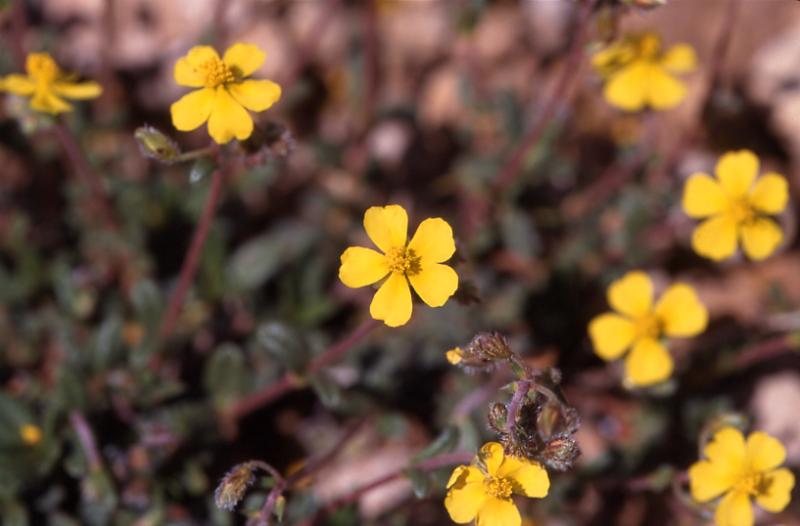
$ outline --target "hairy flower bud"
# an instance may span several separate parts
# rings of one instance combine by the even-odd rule
[[[143,155],[152,159],[166,163],[173,163],[181,153],[177,144],[168,136],[154,127],[148,126],[144,126],[136,129],[134,133],[134,137],[138,142]]]
[[[232,511],[244,496],[247,489],[255,480],[255,473],[256,465],[252,462],[246,462],[234,466],[221,480],[215,491],[215,502],[218,507],[228,511]]]

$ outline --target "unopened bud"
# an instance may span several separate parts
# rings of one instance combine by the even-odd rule
[[[503,403],[495,402],[490,408],[488,416],[489,426],[498,433],[504,432],[506,427],[508,412],[506,407]]]
[[[548,467],[556,471],[564,472],[570,469],[580,454],[580,451],[576,441],[570,433],[562,433],[553,437],[547,441],[543,449],[539,455],[540,460]]]
[[[175,161],[181,153],[180,149],[176,143],[168,136],[152,126],[144,126],[136,129],[134,133],[134,137],[138,142],[143,155],[152,159],[166,163],[171,163]]]
[[[215,491],[215,502],[218,507],[231,512],[242,499],[248,487],[254,482],[255,478],[254,471],[256,467],[251,461],[234,466],[221,480]]]
[[[490,361],[505,360],[511,357],[512,353],[505,337],[496,332],[490,333],[480,333],[473,338],[469,345],[470,350],[485,360]]]

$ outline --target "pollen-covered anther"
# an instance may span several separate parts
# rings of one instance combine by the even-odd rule
[[[484,480],[484,482],[487,494],[500,499],[509,499],[513,491],[512,483],[508,478],[498,477],[491,477]]]
[[[421,269],[420,264],[420,257],[411,249],[403,247],[396,247],[389,250],[386,254],[386,260],[389,271],[397,273],[403,273],[407,275],[414,275],[419,273]]]
[[[202,64],[200,68],[204,74],[206,87],[212,88],[232,82],[236,81],[236,76],[232,69],[221,60],[217,58],[211,58]]]

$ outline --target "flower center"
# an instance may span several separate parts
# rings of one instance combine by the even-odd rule
[[[737,482],[735,486],[736,490],[747,494],[753,496],[763,495],[767,493],[771,484],[772,480],[766,477],[764,473],[758,472],[750,472],[742,476]]]
[[[414,275],[419,273],[421,269],[420,262],[420,257],[411,249],[404,247],[396,247],[389,250],[386,254],[387,265],[391,272],[402,273],[409,275]]]
[[[204,76],[205,77],[204,84],[207,88],[212,88],[232,82],[236,80],[236,76],[233,70],[229,67],[221,60],[217,58],[210,58],[203,63],[199,68]]]
[[[486,493],[496,498],[502,499],[506,499],[510,498],[513,489],[511,481],[507,478],[502,478],[488,477],[484,482]]]
[[[638,338],[651,338],[656,339],[660,337],[662,330],[661,322],[657,316],[653,314],[648,314],[636,320],[635,325],[636,334]]]
[[[654,35],[646,35],[639,41],[639,52],[641,57],[651,59],[656,57],[660,49],[660,42],[658,37]]]
[[[59,76],[60,72],[59,67],[51,57],[42,53],[32,54],[28,57],[26,67],[31,77],[42,83],[51,83]]]
[[[757,214],[746,198],[741,198],[732,203],[729,212],[732,218],[739,224],[751,222]]]

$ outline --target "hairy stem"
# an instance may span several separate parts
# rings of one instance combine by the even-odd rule
[[[160,340],[165,341],[172,334],[186,295],[195,275],[197,268],[220,197],[225,176],[225,170],[219,166],[211,175],[211,184],[206,202],[192,239],[190,247],[182,265],[178,281],[170,296],[168,306],[159,333]]]
[[[598,0],[586,0],[579,13],[567,60],[561,74],[544,104],[535,122],[516,149],[515,149],[495,180],[493,185],[495,191],[503,191],[512,183],[519,173],[525,158],[532,148],[536,146],[553,118],[562,106],[576,79],[584,53],[583,49],[591,13]]]
[[[237,420],[270,403],[298,387],[298,383],[292,373],[287,373],[275,383],[245,397],[236,402],[226,415]],[[379,326],[379,322],[372,319],[368,319],[360,325],[349,335],[333,345],[311,361],[306,371],[307,375],[314,374],[326,366],[339,360],[357,343]]]

